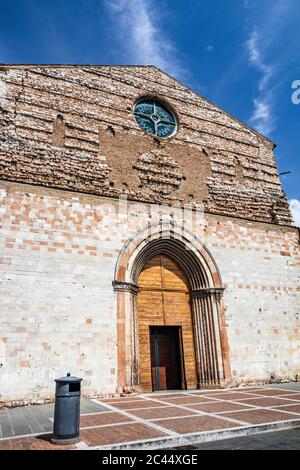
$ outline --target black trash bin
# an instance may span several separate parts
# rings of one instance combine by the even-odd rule
[[[82,378],[75,377],[68,373],[67,376],[56,379],[55,378],[56,386],[54,420],[53,433],[52,442],[56,444],[72,444],[80,441],[79,435],[80,431],[80,394]]]

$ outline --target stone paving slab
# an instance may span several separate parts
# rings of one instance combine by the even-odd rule
[[[281,389],[262,389],[258,391],[249,391],[248,393],[252,394],[256,394],[259,392],[260,395],[275,396],[280,396],[295,395],[295,392],[293,391]]]
[[[269,389],[272,388],[278,388],[282,390],[286,389],[292,391],[296,391],[300,392],[300,381],[297,382],[295,381],[291,382],[289,382],[270,384],[262,386]],[[260,386],[259,388],[261,388]]]
[[[123,397],[107,398],[101,399],[101,402],[104,403],[109,403],[128,402],[126,403],[131,402],[140,401],[141,399],[141,397],[139,396],[136,396],[132,397]]]
[[[300,393],[295,393],[293,395],[289,395],[288,394],[288,398],[295,400],[300,400]],[[280,395],[280,398],[284,398],[282,397],[286,398],[287,396],[287,395]]]
[[[210,399],[218,399],[232,401],[244,399],[254,398],[252,394],[247,393],[243,392],[235,392],[227,393],[229,392],[225,392],[223,393],[219,393],[212,395],[210,395]]]
[[[115,403],[110,403],[110,405],[112,405],[116,408],[122,410],[126,410],[138,408],[145,408],[150,407],[152,408],[157,407],[161,407],[161,403],[159,401],[151,400],[151,402],[146,400],[133,401],[127,402],[129,401],[125,399],[123,403],[119,401]]]
[[[163,428],[170,430],[179,434],[195,433],[200,431],[203,432],[207,431],[216,430],[240,427],[240,423],[234,421],[230,421],[219,418],[209,415],[201,415],[203,416],[183,417],[174,419],[169,419],[156,421],[156,424],[160,425]]]
[[[80,424],[81,428],[88,427],[109,425],[112,424],[120,424],[124,422],[129,422],[134,420],[120,413],[114,412],[105,412],[107,413],[92,414],[81,416],[80,420]]]
[[[83,441],[89,446],[94,446],[111,444],[123,442],[127,442],[138,441],[143,437],[143,439],[157,438],[166,436],[166,434],[156,429],[154,429],[141,423],[130,424],[114,426],[108,426],[104,428],[96,428],[86,429],[81,432],[81,437]]]
[[[252,424],[261,424],[273,422],[284,421],[299,420],[300,425],[300,415],[289,413],[287,413],[275,410],[267,409],[263,408],[263,409],[257,408],[259,409],[254,409],[242,411],[231,412],[227,412],[222,415],[222,417],[232,418],[232,419],[241,421],[242,422]]]
[[[246,405],[250,405],[260,407],[271,407],[283,405],[290,405],[295,404],[297,403],[296,399],[295,401],[290,399],[285,399],[281,397],[280,398],[276,397],[277,398],[271,397],[260,397],[258,398],[244,399],[237,401],[240,403]]]
[[[186,394],[184,397],[176,398],[165,398],[161,399],[165,404],[178,405],[184,405],[200,403],[209,403],[213,402],[213,400],[209,398],[205,397],[202,397],[202,395],[198,396],[198,397]]]
[[[8,408],[0,410],[0,438],[31,434],[46,433],[52,432],[53,426],[54,404],[48,404],[46,405],[35,405],[12,408]],[[108,411],[104,404],[96,403],[90,400],[82,399],[81,402],[81,414],[98,413]]]
[[[186,406],[192,410],[194,410],[201,411],[205,413],[217,413],[229,411],[234,411],[241,410],[250,409],[250,407],[246,405],[237,403],[231,403],[227,401],[219,401],[221,402],[207,403],[191,405]]]
[[[56,450],[64,450],[73,450],[77,448],[73,445],[65,446],[58,446],[51,443],[51,433],[50,435],[36,436],[32,436],[20,437],[12,439],[0,440],[0,451],[7,450]]]
[[[159,399],[159,400],[163,400],[165,398],[169,398],[167,399],[174,398],[181,398],[183,392],[178,393],[168,392],[170,393],[160,394],[162,393],[156,394],[152,394],[152,396],[153,396]]]
[[[293,404],[295,405],[290,405],[275,407],[273,408],[279,411],[286,411],[292,413],[299,413],[300,415],[300,404]]]
[[[216,439],[228,436],[258,432],[285,427],[300,426],[300,395],[299,390],[264,388],[238,390],[221,390],[209,391],[209,397],[205,392],[189,391],[170,393],[141,394],[136,396],[94,400],[82,400],[81,413],[81,443],[74,446],[54,446],[50,441],[52,427],[53,405],[38,405],[9,410],[1,410],[0,417],[2,439],[0,439],[0,449],[44,449],[111,448],[170,448],[170,443],[195,442],[195,439],[203,440]],[[11,439],[4,439],[10,435]]]
[[[160,408],[151,408],[134,410],[130,410],[130,414],[145,420],[150,420],[162,418],[177,417],[196,415],[196,414],[193,410],[185,409],[181,409],[177,407],[167,406]]]

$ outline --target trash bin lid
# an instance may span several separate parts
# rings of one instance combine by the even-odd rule
[[[55,382],[61,383],[80,382],[84,379],[73,376],[68,372],[66,376],[56,379],[55,378]]]

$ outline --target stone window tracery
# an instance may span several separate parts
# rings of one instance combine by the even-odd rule
[[[173,113],[164,105],[158,101],[153,99],[141,99],[136,102],[134,108],[134,112],[135,118],[140,127],[144,129],[147,132],[161,138],[166,138],[174,135],[177,129],[177,122],[175,117]]]

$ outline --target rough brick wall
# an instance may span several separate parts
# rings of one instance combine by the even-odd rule
[[[53,396],[54,388],[53,379],[69,371],[84,378],[83,393],[89,395],[114,392],[116,388],[117,354],[116,347],[116,306],[112,285],[117,257],[127,238],[123,216],[118,214],[118,200],[9,182],[1,182],[0,245],[0,312],[0,401],[44,398]],[[257,379],[268,380],[272,374],[282,378],[293,378],[299,371],[300,346],[299,305],[299,235],[297,229],[206,213],[196,232],[210,250],[220,269],[225,288],[224,301],[233,379],[239,382]],[[140,214],[135,204],[128,212],[132,214],[129,232],[134,233],[140,226]]]
[[[175,80],[154,67],[58,66],[9,66],[0,68],[0,179],[9,180],[114,197],[124,193],[132,200],[155,202],[203,204],[208,212],[232,215],[282,224],[291,224],[291,218],[286,198],[281,187],[273,154],[273,144]],[[133,105],[140,96],[158,97],[171,106],[178,117],[179,128],[176,136],[165,140],[154,138],[138,127],[133,114]]]

